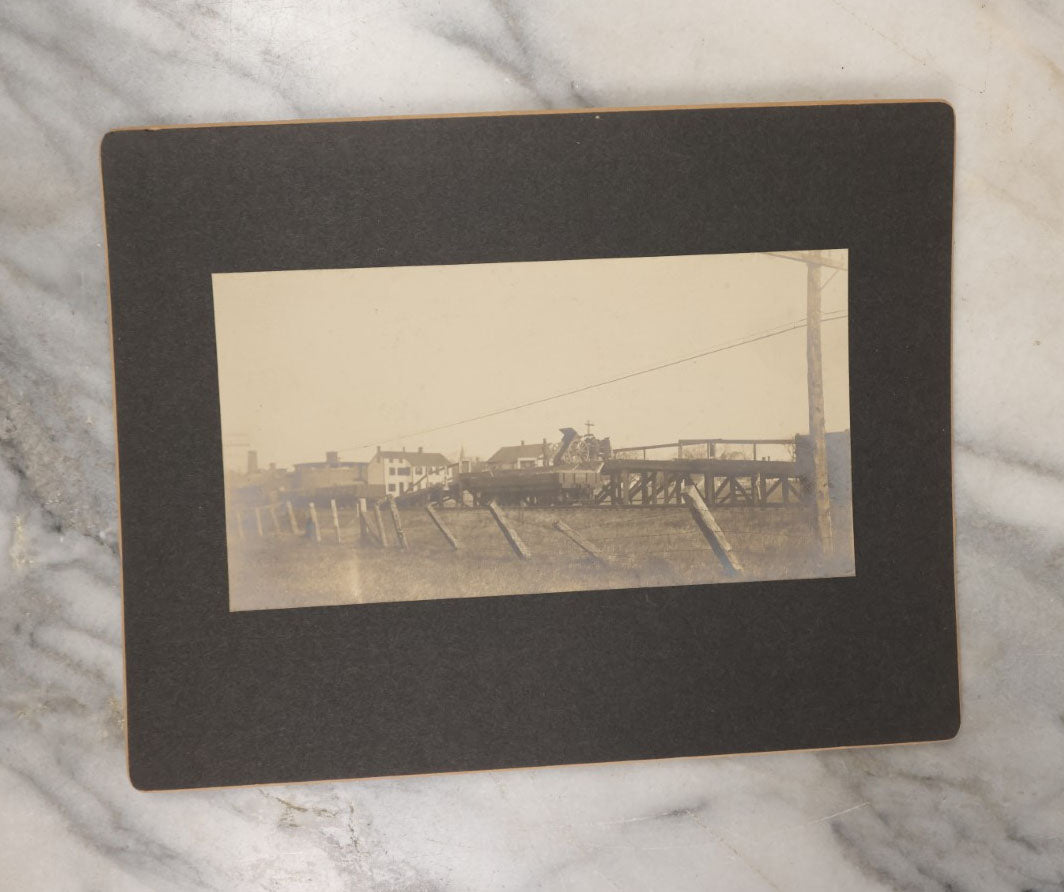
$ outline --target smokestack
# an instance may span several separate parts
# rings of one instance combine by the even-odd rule
[[[276,471],[276,463],[272,462],[269,465],[269,470],[272,472]]]
[[[423,453],[423,448],[424,447],[420,446],[418,448],[418,453]]]
[[[258,469],[257,451],[253,450],[249,450],[247,454],[247,474],[255,473]]]
[[[520,446],[525,446],[525,440],[521,440]]]
[[[336,451],[326,451],[326,460],[327,464],[331,467],[335,467],[339,465],[338,452]]]

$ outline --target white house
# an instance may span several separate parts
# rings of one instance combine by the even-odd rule
[[[545,440],[541,443],[526,444],[523,440],[520,445],[500,447],[485,463],[487,469],[501,470],[529,469],[550,466],[554,453],[556,449]]]
[[[396,496],[408,491],[423,489],[434,485],[447,483],[450,476],[449,467],[451,463],[447,457],[440,453],[424,452],[420,446],[416,452],[407,450],[393,451],[378,450],[368,464],[367,471],[367,480],[372,485],[383,486],[386,494]]]

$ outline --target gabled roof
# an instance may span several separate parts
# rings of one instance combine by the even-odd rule
[[[540,443],[501,447],[488,459],[488,463],[511,463],[523,458],[541,458],[544,454],[544,445]],[[548,445],[547,450],[551,450]]]
[[[383,459],[399,459],[407,461],[413,467],[434,466],[445,466],[451,463],[443,454],[415,451],[380,451],[378,455]]]

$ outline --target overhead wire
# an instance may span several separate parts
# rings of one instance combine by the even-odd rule
[[[528,408],[614,384],[697,360],[743,346],[772,338],[805,327],[807,319],[803,318],[741,338],[719,344],[704,351],[669,361],[647,368],[634,371],[551,395],[498,409],[432,427],[384,438],[376,438],[370,442],[354,446],[341,447],[340,451],[364,450],[382,442],[396,442],[433,433]],[[849,314],[844,310],[821,313],[821,322],[828,322],[846,318]]]

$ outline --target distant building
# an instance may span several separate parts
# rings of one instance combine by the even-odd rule
[[[550,466],[554,453],[554,448],[544,439],[540,444],[526,444],[523,440],[520,445],[500,447],[484,464],[487,470],[505,470],[528,469]]]
[[[326,453],[325,461],[296,463],[290,477],[289,489],[299,500],[314,501],[326,501],[330,499],[347,502],[359,497],[370,495],[366,475],[367,462],[341,461],[336,451]]]
[[[230,497],[240,504],[251,505],[259,505],[277,502],[289,487],[289,475],[286,469],[278,468],[272,463],[266,468],[259,468],[257,452],[253,450],[247,450],[246,470],[242,472],[230,470],[226,472],[226,483]]]
[[[461,456],[459,461],[451,465],[450,468],[452,474],[466,474],[488,469],[485,463],[478,458],[468,458]]]
[[[411,490],[418,490],[447,483],[451,475],[452,463],[441,453],[425,452],[421,446],[415,451],[385,451],[379,449],[367,465],[366,479],[371,487],[383,488],[382,493],[388,495],[399,495]]]

